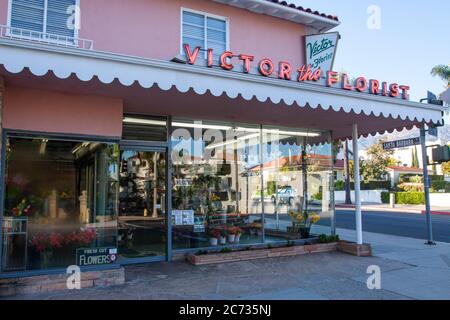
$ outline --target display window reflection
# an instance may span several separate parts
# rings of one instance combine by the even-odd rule
[[[331,221],[333,214],[331,194],[331,189],[333,166],[332,153],[329,133],[325,132],[286,128],[263,126],[262,132],[263,138],[263,162],[260,168],[263,176],[264,188],[265,238],[266,242],[276,241],[282,239],[293,240],[308,239],[318,234],[331,234]]]
[[[171,138],[172,147],[173,181],[172,206],[173,248],[181,249],[250,244],[262,242],[262,230],[261,175],[252,169],[260,164],[260,126],[248,126],[236,124],[178,120],[174,120]]]
[[[8,136],[6,145],[4,213],[2,231],[3,231],[2,272],[61,268],[77,264],[77,250],[83,248],[115,248],[117,244],[117,199],[118,177],[118,145],[91,141],[67,141],[44,137],[32,137]]]

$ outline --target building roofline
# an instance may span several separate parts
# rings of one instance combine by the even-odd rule
[[[309,26],[319,32],[326,32],[341,24],[337,16],[329,15],[317,11],[292,4],[285,1],[273,0],[213,0],[213,1],[247,10],[259,14],[263,14]]]

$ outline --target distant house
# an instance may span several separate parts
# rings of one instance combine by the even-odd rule
[[[395,185],[399,183],[400,177],[407,174],[421,176],[423,175],[423,169],[419,168],[415,168],[406,166],[391,166],[387,168],[389,180],[391,181],[391,187],[395,187]],[[429,173],[432,174],[432,170],[429,170]]]

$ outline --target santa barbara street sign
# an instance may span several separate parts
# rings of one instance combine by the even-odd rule
[[[420,137],[417,137],[413,138],[401,140],[386,142],[383,143],[383,146],[384,150],[390,150],[400,148],[405,148],[410,146],[419,145],[420,145],[421,141],[420,142]]]

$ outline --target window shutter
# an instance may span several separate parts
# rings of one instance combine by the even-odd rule
[[[11,13],[11,27],[14,28],[26,29],[27,30],[39,32],[43,32],[44,30],[43,26],[44,20],[45,0],[12,0]]]
[[[73,25],[71,26],[68,25],[71,13],[67,13],[68,7],[76,5],[76,0],[48,0],[47,9],[47,25],[46,32],[50,34],[61,35],[59,36],[75,37],[75,30]]]
[[[226,51],[227,47],[226,45],[227,41],[226,28],[226,22],[222,20],[217,19],[208,17],[207,20],[207,47],[213,49],[216,55],[220,55],[222,53]]]
[[[205,45],[204,32],[204,16],[197,14],[189,12],[183,12],[183,44],[189,44],[192,51],[195,47],[200,46],[203,50]]]

